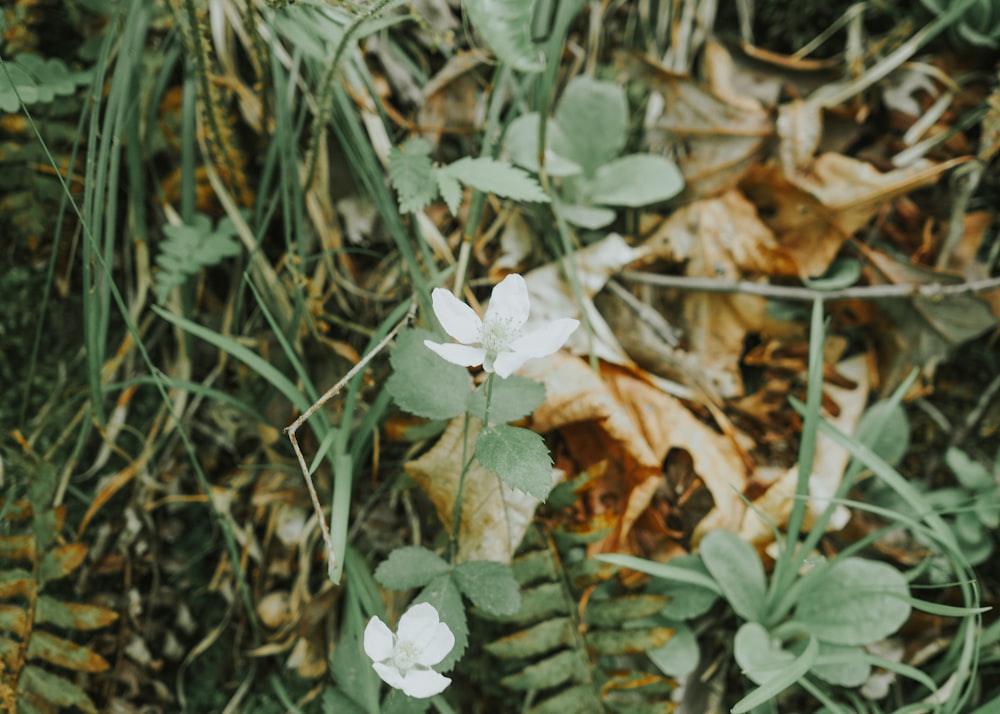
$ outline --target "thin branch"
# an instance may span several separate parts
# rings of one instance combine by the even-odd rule
[[[862,300],[925,298],[933,299],[950,297],[963,294],[983,292],[1000,289],[1000,277],[951,284],[939,283],[874,285],[825,291],[802,287],[771,285],[772,284],[702,277],[691,277],[653,274],[631,270],[621,272],[621,278],[633,282],[690,291],[724,293],[735,293],[760,296],[767,298],[810,302],[816,299],[828,301],[853,299]]]

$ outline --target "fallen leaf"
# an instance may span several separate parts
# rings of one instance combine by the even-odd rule
[[[773,539],[772,526],[780,528],[786,524],[794,502],[798,477],[798,464],[784,471],[776,480],[764,470],[752,478],[759,483],[768,482],[763,495],[753,501],[753,508],[747,510],[740,531],[744,538],[758,545],[767,545]],[[852,389],[824,383],[824,392],[838,407],[836,415],[826,414],[826,418],[841,431],[850,434],[854,432],[867,403],[869,392],[867,364],[867,356],[862,354],[839,363],[836,372],[855,383]],[[805,527],[807,528],[826,507],[829,499],[839,489],[850,455],[826,435],[818,434],[816,444],[815,456],[810,479],[810,499]],[[837,530],[843,527],[847,513],[840,511],[835,524]]]

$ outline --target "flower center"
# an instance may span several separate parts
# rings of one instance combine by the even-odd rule
[[[402,671],[412,669],[420,653],[420,649],[415,642],[407,640],[402,640],[397,642],[394,652],[394,662],[397,668]]]
[[[494,316],[485,321],[481,329],[480,341],[486,354],[494,358],[502,352],[509,350],[510,345],[519,335],[519,330],[512,320],[508,318]]]

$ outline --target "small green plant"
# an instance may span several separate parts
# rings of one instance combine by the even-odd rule
[[[939,489],[927,495],[929,502],[946,514],[953,514],[953,518],[947,519],[962,550],[971,565],[981,565],[994,553],[995,543],[993,533],[1000,525],[1000,492],[997,485],[1000,478],[1000,449],[998,449],[991,471],[963,451],[953,447],[945,453],[945,462],[960,484],[956,487]]]
[[[509,424],[531,413],[544,399],[544,386],[513,374],[528,360],[547,356],[558,350],[580,323],[572,318],[558,319],[526,334],[523,330],[531,309],[525,280],[517,274],[507,276],[495,288],[484,318],[445,289],[437,288],[432,293],[433,312],[445,332],[458,343],[438,342],[434,333],[418,329],[402,331],[390,356],[393,372],[385,387],[399,407],[415,415],[434,420],[464,419],[463,466],[455,496],[448,560],[424,546],[410,546],[393,551],[374,573],[378,583],[389,590],[421,589],[407,613],[401,618],[397,635],[378,617],[369,620],[364,636],[364,649],[380,679],[409,697],[421,699],[438,695],[451,681],[439,672],[453,667],[468,646],[468,628],[463,596],[484,613],[496,617],[513,615],[521,605],[519,586],[507,564],[484,560],[458,561],[465,477],[475,461],[507,485],[544,501],[552,486],[551,458],[540,434]],[[482,365],[487,377],[476,390],[467,367]],[[426,648],[418,643],[421,629],[436,633]],[[351,697],[345,691],[336,696]]]
[[[553,117],[546,119],[546,142],[544,154],[544,170],[558,185],[562,213],[570,223],[588,229],[596,229],[609,225],[615,218],[615,207],[639,207],[667,200],[678,194],[684,187],[683,177],[676,165],[661,156],[645,153],[621,156],[628,139],[628,105],[624,89],[616,84],[581,76],[573,79],[566,88]],[[539,141],[541,118],[536,112],[520,116],[512,122],[505,136],[505,150],[515,164],[537,173],[541,172]]]
[[[164,225],[163,230],[167,239],[160,244],[160,252],[156,260],[160,269],[155,274],[154,288],[159,304],[165,303],[172,290],[183,285],[191,276],[196,275],[206,266],[216,265],[226,258],[241,254],[241,246],[235,238],[236,230],[231,220],[223,217],[213,231],[209,216],[198,214],[192,225]]]
[[[968,6],[954,21],[948,29],[948,38],[956,48],[971,46],[976,48],[995,49],[1000,46],[1000,3],[996,0],[975,0],[964,3]],[[953,0],[949,3],[942,0],[922,0],[923,4],[930,10],[939,16],[944,15],[958,3]]]
[[[775,532],[780,554],[769,577],[755,548],[732,531],[711,531],[700,542],[698,555],[662,565],[627,555],[600,555],[598,559],[655,576],[651,591],[681,603],[676,612],[668,605],[661,614],[663,624],[675,621],[684,637],[649,654],[667,675],[688,674],[699,652],[690,621],[707,615],[716,599],[725,600],[739,621],[733,641],[733,657],[745,676],[757,686],[733,705],[732,712],[740,714],[770,703],[795,684],[832,711],[845,714],[851,710],[840,703],[836,687],[857,688],[866,682],[875,666],[912,680],[935,693],[940,684],[920,669],[872,654],[868,647],[893,635],[909,619],[912,609],[968,619],[983,611],[968,592],[967,607],[944,606],[911,597],[908,577],[889,564],[857,556],[861,549],[879,533],[852,545],[828,560],[815,555],[815,550],[830,518],[861,472],[859,464],[849,468],[835,497],[831,499],[809,532],[801,532],[811,470],[802,464],[812,464],[817,433],[821,430],[857,456],[862,455],[880,478],[916,511],[926,511],[911,519],[902,511],[895,517],[947,552],[961,578],[965,573],[960,552],[942,520],[890,466],[860,441],[852,442],[820,419],[818,398],[822,383],[822,308],[819,300],[813,308],[809,371],[809,401],[798,407],[805,417],[799,456],[800,472],[796,500],[785,537]],[[894,397],[874,408],[866,440],[877,445],[886,424],[897,423],[898,402],[908,385],[903,385]],[[951,703],[960,702],[960,693],[949,697]]]

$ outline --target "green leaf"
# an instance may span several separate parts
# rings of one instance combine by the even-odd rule
[[[521,602],[519,586],[513,575],[510,567],[503,563],[492,561],[470,561],[457,565],[453,573],[453,577],[461,592],[469,598],[475,606],[494,616],[512,615],[518,611]]]
[[[506,423],[516,421],[533,413],[545,398],[545,388],[544,384],[516,375],[507,378],[493,380],[493,392],[489,415],[491,423]],[[485,388],[485,381],[469,396],[467,411],[479,420],[484,422],[486,405]]]
[[[213,231],[210,217],[203,214],[196,214],[193,224],[164,225],[162,230],[167,239],[160,243],[156,262],[160,269],[154,276],[154,291],[159,304],[165,303],[173,289],[184,284],[190,276],[195,275],[207,266],[216,265],[226,258],[239,255],[243,249],[236,237],[236,228],[228,218],[221,219]]]
[[[614,220],[616,215],[614,211],[608,208],[587,206],[576,204],[567,204],[562,207],[562,212],[568,222],[574,225],[590,230],[597,230],[611,224]]]
[[[653,578],[646,584],[645,591],[651,593],[668,597],[670,603],[663,609],[663,615],[673,620],[689,620],[705,614],[718,600],[721,592],[699,556],[693,555],[681,555],[671,559],[668,567],[693,571],[712,584],[714,591],[700,586],[663,578]]]
[[[758,623],[746,622],[737,632],[734,645],[734,657],[747,676],[762,685],[739,701],[732,709],[733,714],[743,714],[772,699],[784,690],[796,683],[808,672],[815,662],[819,651],[818,641],[812,636],[802,654],[796,657],[782,649],[779,643],[772,642],[770,634]]]
[[[471,23],[500,61],[510,65],[517,70],[530,73],[540,72],[545,66],[539,51],[535,47],[531,37],[531,26],[534,9],[534,0],[463,0],[462,5]]]
[[[389,554],[388,558],[379,565],[374,574],[375,579],[384,587],[390,590],[403,590],[425,586],[434,578],[449,571],[451,566],[435,553],[421,546],[414,545],[395,549]]]
[[[675,164],[663,157],[650,154],[634,154],[615,159],[599,167],[589,188],[592,202],[616,206],[637,207],[666,200],[678,194],[684,188],[684,178]]]
[[[805,576],[796,604],[794,619],[822,641],[844,645],[863,645],[878,641],[894,633],[909,618],[911,607],[905,600],[909,595],[907,581],[899,571],[884,563],[857,558],[846,558]]]
[[[74,684],[60,676],[32,665],[27,665],[21,671],[18,687],[20,691],[29,692],[36,694],[45,701],[65,707],[75,706],[86,712],[96,714],[97,710],[90,698],[78,687]]]
[[[528,113],[520,116],[511,123],[506,132],[504,140],[504,149],[514,163],[535,173],[540,171],[538,146],[539,132],[539,113]],[[549,176],[558,178],[579,175],[583,170],[580,165],[564,157],[570,145],[558,123],[550,120],[547,129],[547,149],[545,157],[545,168]]]
[[[661,624],[674,629],[676,633],[663,645],[646,652],[650,659],[662,673],[670,677],[682,677],[688,675],[697,668],[700,657],[700,648],[696,637],[690,627],[681,621],[662,620]]]
[[[596,560],[609,563],[641,572],[676,583],[687,584],[701,588],[718,596],[724,594],[717,582],[702,569],[695,569],[670,563],[661,563],[624,554],[599,554],[594,556]]]
[[[766,578],[762,564],[755,548],[737,534],[727,530],[718,530],[708,533],[699,544],[699,550],[706,567],[721,588],[723,595],[730,604],[737,615],[748,621],[756,621],[761,619],[766,593]]]
[[[946,464],[965,488],[975,491],[992,491],[996,485],[993,475],[980,463],[970,457],[963,451],[954,447],[949,447],[945,453],[944,458]]]
[[[803,283],[808,287],[815,290],[837,290],[849,287],[857,282],[861,275],[861,264],[856,258],[837,258],[821,277],[803,277]]]
[[[453,649],[440,664],[434,667],[437,671],[449,671],[465,652],[469,641],[469,635],[466,615],[462,600],[461,595],[453,579],[449,574],[443,574],[435,577],[421,592],[412,603],[428,602],[438,611],[441,621],[447,624],[455,637],[455,645]]]
[[[547,448],[541,436],[527,429],[501,424],[484,428],[478,437],[475,450],[476,457],[485,468],[496,473],[509,486],[544,500],[552,485],[552,462]]]
[[[462,196],[462,189],[460,183],[453,177],[449,174],[440,170],[435,170],[435,175],[441,195],[453,216],[457,214]]]
[[[486,157],[465,157],[444,167],[439,168],[438,172],[447,175],[483,192],[491,192],[499,196],[517,200],[546,203],[550,200],[536,180],[526,172],[505,161]]]
[[[871,671],[867,653],[859,647],[853,647],[820,642],[820,654],[810,672],[818,677],[831,684],[847,687],[859,687],[867,681]]]
[[[556,109],[555,118],[568,143],[567,152],[564,156],[580,165],[587,176],[594,176],[598,169],[619,155],[625,146],[628,130],[628,107],[624,89],[617,83],[595,80],[585,76],[578,76],[569,83]]]
[[[465,412],[468,396],[472,390],[472,380],[467,369],[448,362],[424,346],[424,339],[439,340],[437,336],[425,330],[415,328],[403,331],[398,336],[389,358],[394,371],[386,383],[386,389],[401,408],[415,415],[432,419],[449,419]]]
[[[400,211],[404,213],[419,211],[436,198],[438,194],[438,181],[435,176],[435,170],[429,154],[432,147],[422,138],[412,138],[403,144],[402,149],[393,148],[389,156],[388,169],[390,179],[397,192]]]
[[[890,464],[895,465],[905,456],[909,449],[911,434],[910,426],[906,412],[897,400],[889,399],[876,402],[864,412],[855,431],[855,437]]]

